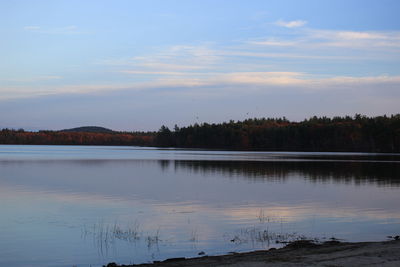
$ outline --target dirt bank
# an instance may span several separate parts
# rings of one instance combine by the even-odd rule
[[[240,267],[249,266],[253,267],[264,266],[352,266],[400,266],[400,240],[395,241],[351,243],[329,242],[317,245],[307,242],[297,242],[280,249],[271,249],[267,251],[256,251],[252,252],[218,256],[205,256],[197,258],[186,259],[182,258],[171,259],[164,261],[150,264],[130,265],[117,265],[113,263],[108,264],[107,267],[124,266],[124,267],[133,266],[175,267],[190,266],[196,267],[201,266],[225,266]]]

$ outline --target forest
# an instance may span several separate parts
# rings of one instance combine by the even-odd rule
[[[180,128],[176,125],[172,130],[163,125],[158,132],[89,132],[47,131],[32,132],[21,130],[4,129],[0,131],[0,144],[9,144],[66,145],[111,145],[144,146],[192,148],[238,150],[269,151],[307,151],[354,152],[383,152],[400,153],[400,114],[388,116],[369,117],[357,114],[353,117],[349,116],[341,117],[312,117],[299,122],[290,121],[285,118],[255,118],[242,121],[232,121],[221,123],[208,123],[196,124]]]
[[[0,131],[0,144],[16,144],[39,145],[97,145],[120,146],[151,146],[154,142],[154,133],[148,133],[114,132],[109,133],[91,132],[58,131],[43,131],[35,132],[25,131],[22,129],[16,130],[4,129]]]

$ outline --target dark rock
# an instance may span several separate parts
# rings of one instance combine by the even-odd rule
[[[299,240],[292,242],[287,245],[286,246],[286,247],[295,248],[303,248],[316,247],[317,245],[311,240]]]
[[[164,262],[168,262],[179,261],[187,260],[186,259],[185,257],[178,257],[176,258],[170,258],[165,260]]]

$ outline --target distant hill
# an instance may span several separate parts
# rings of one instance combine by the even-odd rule
[[[84,127],[80,127],[74,128],[61,130],[60,132],[81,132],[98,133],[114,133],[114,131],[110,129],[102,127],[94,126],[82,126]]]

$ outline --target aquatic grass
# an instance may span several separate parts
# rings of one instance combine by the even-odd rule
[[[199,237],[197,229],[193,229],[190,234],[190,236],[189,241],[193,242],[197,242]]]
[[[279,223],[282,225],[285,221],[285,217],[279,216],[267,215],[264,210],[265,209],[260,209],[257,214],[256,216],[256,220],[260,223],[262,224],[271,223]]]
[[[101,255],[107,254],[109,247],[114,244],[117,240],[128,241],[126,242],[134,243],[140,240],[142,236],[139,223],[136,221],[124,228],[122,227],[116,222],[113,224],[108,224],[101,221],[98,223],[96,223],[90,226],[84,225],[82,229],[82,238],[86,239],[89,235],[92,237],[94,245],[98,248]]]
[[[271,221],[269,220],[271,219],[267,216],[265,214],[263,209],[260,209],[259,213],[257,217],[260,223],[263,223]]]
[[[304,240],[308,238],[295,232],[289,233],[278,233],[270,231],[268,228],[266,229],[253,226],[254,227],[241,228],[229,239],[231,243],[240,244],[247,243],[268,245],[268,246],[272,243],[278,244],[281,243],[289,243],[298,240]]]
[[[129,225],[128,225],[126,229],[124,229],[116,223],[114,223],[113,228],[112,226],[111,232],[114,238],[131,242],[134,242],[140,239],[140,232],[139,230],[140,226],[139,224],[136,220],[133,224]]]
[[[158,243],[162,241],[159,228],[153,233],[144,233],[140,228],[140,224],[136,221],[127,225],[126,227],[122,227],[117,221],[113,224],[107,224],[102,221],[98,223],[96,223],[89,227],[84,224],[82,231],[82,237],[86,239],[90,235],[93,239],[93,244],[98,248],[100,255],[107,255],[110,247],[116,245],[116,240],[124,241],[130,243],[137,244],[139,241],[141,245],[145,245],[149,249],[155,246],[158,250]]]
[[[146,238],[147,246],[149,249],[155,245],[158,245],[159,241],[161,241],[160,236],[160,229],[157,229],[157,230],[154,235],[148,235]]]
[[[194,245],[199,239],[199,233],[196,227],[189,229],[188,235],[179,236],[179,240],[161,238],[161,232],[159,227],[157,230],[150,230],[145,232],[142,230],[138,221],[128,224],[124,227],[116,221],[113,223],[105,223],[102,221],[89,227],[84,225],[82,232],[82,237],[92,236],[94,245],[98,248],[100,255],[108,254],[109,250],[117,245],[117,240],[135,244],[143,248],[147,247],[148,251],[156,249],[158,252],[160,242],[163,242],[163,246],[171,244],[175,242],[192,242]],[[308,238],[295,232],[288,232],[284,230],[284,218],[273,218],[266,215],[263,210],[260,210],[257,219],[259,223],[254,224],[254,226],[247,227],[245,226],[233,232],[228,233],[222,236],[228,242],[237,245],[251,244],[254,247],[270,247],[273,243],[276,246],[282,246],[279,244],[287,244],[299,240],[311,240],[316,241],[318,240]]]

